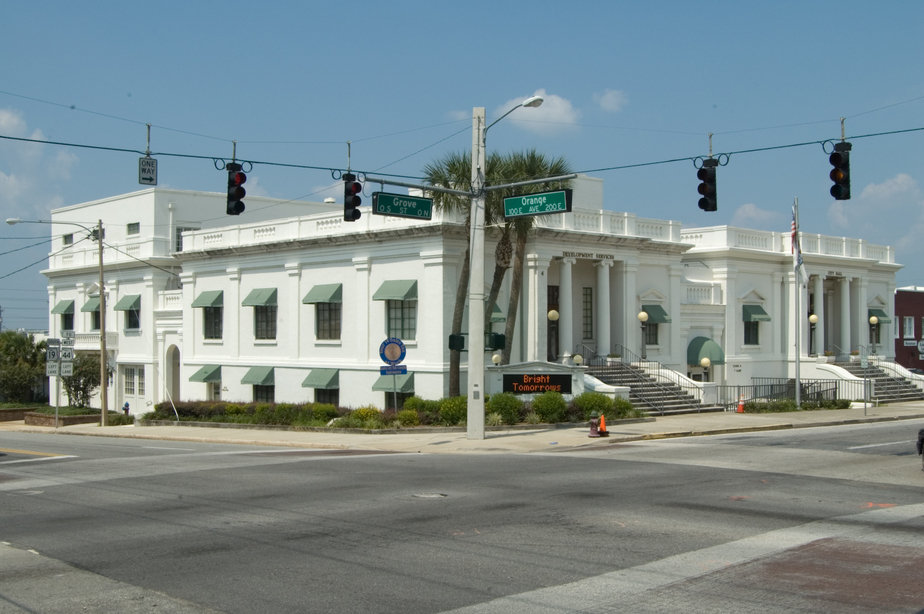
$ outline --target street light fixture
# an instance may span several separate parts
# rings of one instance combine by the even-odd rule
[[[879,318],[875,315],[869,316],[870,332],[870,341],[872,348],[872,354],[876,356],[876,339],[878,330]]]
[[[509,110],[489,125],[485,125],[485,107],[473,107],[472,160],[471,164],[472,178],[472,193],[470,217],[470,243],[469,312],[469,345],[467,411],[467,438],[472,439],[484,439],[484,384],[485,378],[484,335],[485,331],[484,310],[485,295],[484,290],[485,181],[486,135],[488,129],[520,107],[539,107],[543,101],[542,96],[531,96]]]
[[[649,314],[643,310],[636,315],[641,325],[641,360],[647,360],[646,346],[647,346],[646,331]]]
[[[819,315],[812,313],[808,318],[810,325],[809,350],[809,355],[811,356],[816,354],[815,347],[815,332],[817,323],[819,319]]]
[[[709,381],[708,374],[709,367],[711,366],[711,359],[707,356],[703,356],[700,361],[700,364],[704,371],[703,380],[705,382]]]
[[[106,297],[104,285],[103,246],[103,227],[101,218],[95,228],[91,228],[79,223],[67,221],[33,220],[24,220],[20,218],[7,218],[5,223],[12,225],[23,223],[50,224],[63,224],[77,226],[96,236],[98,248],[98,273],[100,324],[100,400],[101,426],[108,426],[108,381],[106,331]]]

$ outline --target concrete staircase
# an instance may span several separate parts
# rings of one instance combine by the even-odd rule
[[[643,370],[621,361],[588,365],[588,374],[609,385],[630,387],[629,399],[633,406],[649,414],[658,415],[724,411],[724,407],[704,405],[697,399],[686,392],[678,385],[658,381],[651,377]]]
[[[892,377],[886,374],[886,372],[871,363],[864,367],[858,362],[839,362],[835,365],[843,368],[856,377],[872,380],[871,397],[880,403],[911,401],[924,399],[924,391],[902,378]]]

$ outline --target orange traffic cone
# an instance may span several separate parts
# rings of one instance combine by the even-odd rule
[[[601,413],[599,423],[599,427],[598,432],[600,437],[607,437],[609,434],[606,427],[605,419],[605,415]]]
[[[743,395],[739,395],[739,400],[737,408],[737,413],[744,413],[744,404]]]

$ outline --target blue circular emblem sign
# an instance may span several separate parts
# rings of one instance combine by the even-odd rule
[[[397,338],[391,337],[383,341],[379,348],[381,360],[386,363],[393,366],[402,362],[406,356],[406,348],[402,341]]]

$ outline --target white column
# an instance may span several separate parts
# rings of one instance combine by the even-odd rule
[[[560,263],[559,272],[559,347],[563,363],[570,357],[574,349],[573,334],[575,322],[574,318],[573,273],[572,268],[576,261],[572,258],[563,258]]]
[[[638,353],[641,347],[641,330],[637,316],[640,307],[637,288],[637,276],[639,265],[637,260],[625,260],[623,264],[622,325],[624,333],[622,344],[631,351]]]
[[[302,353],[301,342],[301,320],[300,315],[302,308],[300,282],[301,265],[297,263],[288,263],[284,266],[288,276],[288,298],[286,302],[288,308],[284,314],[280,312],[277,316],[278,320],[278,330],[283,333],[277,338],[277,343],[282,342],[290,347],[286,350],[288,355],[300,358]]]
[[[855,317],[859,323],[858,336],[858,342],[866,346],[866,353],[871,353],[872,349],[871,345],[868,309],[868,299],[867,292],[868,288],[867,281],[863,278],[856,278],[853,283],[857,286],[857,313]]]
[[[815,327],[815,335],[812,341],[814,350],[819,356],[824,354],[825,346],[825,331],[824,302],[825,300],[823,283],[824,279],[823,275],[817,275],[812,278],[813,286],[814,304],[813,313],[818,316],[818,321]]]
[[[612,348],[610,318],[611,314],[610,303],[610,269],[613,263],[605,260],[595,264],[596,270],[596,284],[597,288],[596,307],[597,314],[596,347],[597,354],[604,356],[608,354]]]
[[[240,357],[241,337],[243,333],[241,319],[241,307],[240,284],[241,278],[240,269],[236,267],[230,267],[226,270],[228,277],[227,293],[223,298],[223,338],[230,334],[227,345],[229,356],[236,360]],[[248,312],[252,315],[252,309]]]
[[[548,291],[548,268],[551,260],[533,254],[527,254],[525,266],[526,272],[526,329],[527,352],[526,361],[546,360],[547,350],[548,323],[547,319],[548,307],[547,303]]]
[[[840,304],[840,315],[841,319],[840,326],[840,349],[845,354],[849,354],[853,348],[851,338],[851,327],[850,292],[850,282],[848,278],[844,277],[839,280]]]

